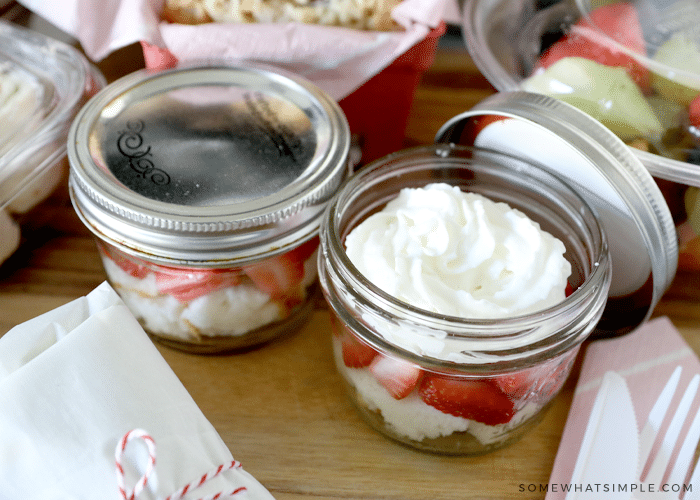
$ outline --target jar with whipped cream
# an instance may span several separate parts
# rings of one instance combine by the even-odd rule
[[[421,450],[450,454],[481,454],[505,445],[521,436],[538,421],[566,379],[579,348],[599,320],[607,298],[611,268],[606,239],[594,212],[569,186],[537,166],[490,150],[438,145],[396,153],[365,168],[347,183],[329,208],[322,231],[322,252],[319,263],[322,288],[332,313],[334,361],[362,418],[386,436]]]
[[[343,111],[326,93],[304,79],[276,68],[241,62],[192,62],[161,72],[142,70],[112,83],[90,100],[77,116],[69,133],[70,193],[76,213],[95,236],[108,280],[149,334],[162,343],[188,352],[211,353],[251,348],[299,329],[313,309],[318,287],[316,262],[321,218],[328,202],[348,174],[349,129]]]
[[[442,454],[471,455],[489,453],[518,439],[539,422],[565,382],[583,342],[592,335],[623,335],[647,319],[673,278],[678,254],[672,217],[650,175],[616,136],[575,108],[543,96],[520,92],[495,95],[446,123],[437,133],[435,145],[394,153],[367,166],[345,184],[329,206],[321,228],[320,283],[331,312],[332,343],[336,365],[350,397],[364,420],[383,435],[416,449]]]

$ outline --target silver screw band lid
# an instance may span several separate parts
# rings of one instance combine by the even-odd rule
[[[608,240],[612,262],[612,279],[607,306],[598,328],[604,334],[625,333],[650,317],[656,304],[671,284],[676,273],[679,253],[677,235],[671,214],[662,194],[651,175],[625,144],[608,129],[585,113],[561,101],[542,95],[515,91],[497,93],[482,101],[469,110],[447,121],[436,134],[436,142],[476,145],[496,150],[537,163],[572,186],[597,213]],[[485,122],[494,125],[482,128]]]
[[[326,204],[348,173],[349,128],[341,108],[320,89],[299,77],[278,69],[246,63],[193,63],[162,72],[138,71],[109,85],[88,102],[73,122],[68,139],[68,155],[71,166],[70,189],[75,208],[88,227],[99,237],[131,253],[148,255],[153,261],[209,265],[214,261],[223,264],[264,257],[306,240],[318,232],[319,219]]]

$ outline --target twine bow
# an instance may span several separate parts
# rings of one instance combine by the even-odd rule
[[[146,431],[139,429],[134,429],[125,434],[116,447],[115,454],[117,486],[121,497],[125,500],[136,500],[147,484],[149,477],[155,469],[156,457],[156,448],[155,441]],[[149,461],[144,473],[131,491],[127,490],[124,483],[124,470],[122,464],[122,460],[127,444],[133,439],[140,439],[147,445],[149,456]],[[180,500],[189,492],[203,485],[208,481],[227,470],[240,468],[241,464],[235,460],[221,465],[181,488],[169,496],[164,500]],[[221,492],[198,499],[201,500],[217,500],[223,498],[229,498],[246,491],[246,487],[238,487],[231,491]]]

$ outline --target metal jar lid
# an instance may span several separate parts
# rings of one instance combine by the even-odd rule
[[[139,71],[110,84],[88,102],[75,118],[68,136],[68,156],[71,166],[70,187],[73,204],[84,223],[99,237],[127,251],[166,264],[186,263],[192,266],[224,265],[269,256],[306,240],[317,234],[324,207],[348,173],[349,127],[341,108],[323,91],[300,77],[269,67],[244,63],[204,63],[190,64],[162,72]]]
[[[604,126],[581,111],[563,102],[546,96],[522,92],[504,92],[490,96],[468,111],[453,118],[442,126],[436,136],[436,142],[474,145],[507,153],[539,164],[572,185],[597,213],[608,240],[613,270],[608,301],[597,331],[600,336],[626,333],[649,318],[658,301],[671,284],[677,270],[678,254],[677,235],[670,211],[654,179],[625,144]]]

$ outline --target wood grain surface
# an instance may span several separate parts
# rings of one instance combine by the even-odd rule
[[[332,361],[328,315],[320,301],[310,323],[297,333],[245,354],[218,356],[191,355],[160,346],[161,353],[229,447],[236,459],[280,500],[432,499],[436,500],[517,499],[544,498],[539,488],[548,482],[575,385],[575,371],[542,422],[529,436],[505,449],[481,457],[446,457],[417,452],[388,440],[364,424],[345,395]],[[91,236],[76,217],[63,187],[37,211],[39,221],[49,217],[51,227],[25,231],[22,248],[0,267],[0,335],[20,323],[85,294],[106,279]],[[439,49],[433,66],[424,76],[418,89],[406,134],[406,146],[431,143],[438,128],[447,120],[495,91],[472,64],[465,50],[453,44]],[[668,315],[696,351],[700,351],[700,274],[682,271],[656,309],[655,315]],[[143,65],[138,47],[128,47],[99,64],[110,81]],[[528,491],[534,484],[538,492]]]

